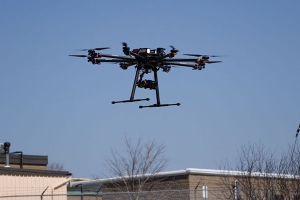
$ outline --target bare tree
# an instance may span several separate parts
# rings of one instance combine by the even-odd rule
[[[64,170],[64,166],[60,163],[56,162],[50,162],[47,166],[47,170],[59,171],[63,171]]]
[[[250,145],[241,147],[236,164],[234,174],[232,168],[228,168],[229,164],[223,165],[223,169],[227,167],[228,171],[224,176],[220,184],[227,189],[222,194],[224,199],[237,199],[241,198],[250,200],[257,199],[275,200],[276,199],[292,199],[300,197],[300,178],[299,180],[300,149],[290,146],[287,151],[282,153],[277,160],[275,157],[275,152],[268,149],[260,143],[259,145]]]
[[[149,191],[153,189],[158,187],[159,183],[161,180],[155,176],[155,175],[163,170],[167,165],[169,160],[166,158],[165,153],[166,148],[164,144],[158,144],[155,140],[144,142],[140,136],[135,144],[131,139],[125,136],[124,142],[125,146],[125,150],[121,153],[117,152],[113,149],[111,149],[111,157],[107,158],[105,162],[106,166],[108,169],[110,177],[114,177],[110,183],[105,185],[105,191],[118,192],[126,195],[126,199],[139,199],[142,192],[145,196],[145,191]],[[115,196],[114,199],[118,199]]]

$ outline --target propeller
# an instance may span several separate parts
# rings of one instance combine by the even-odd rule
[[[127,44],[126,42],[122,42],[123,48],[123,53],[128,56],[130,55],[130,51],[129,53],[130,49]]]
[[[173,49],[171,51],[175,53],[179,52],[180,51],[173,46],[171,45],[169,46]]]
[[[200,57],[204,56],[209,57],[223,57],[220,55],[208,55],[194,54],[182,54],[184,55],[191,56]]]
[[[99,48],[85,49],[81,49],[78,51],[98,51],[108,49],[110,49],[110,47],[101,47],[103,48]]]
[[[68,56],[79,57],[89,57],[86,55],[70,55]]]
[[[223,61],[205,61],[205,63],[211,64],[215,63],[219,63]]]

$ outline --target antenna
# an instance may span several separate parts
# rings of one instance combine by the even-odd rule
[[[295,147],[297,142],[297,138],[299,134],[300,130],[300,123],[296,132],[295,139],[295,140],[292,153],[291,157],[291,161],[293,159],[293,155],[295,150]]]

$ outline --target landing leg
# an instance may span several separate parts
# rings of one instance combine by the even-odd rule
[[[156,95],[157,105],[160,105],[160,101],[159,90],[158,81],[157,70],[153,70],[154,74],[154,80],[157,85],[156,90]]]
[[[121,103],[133,102],[142,101],[149,101],[150,99],[151,98],[139,99],[134,99],[136,88],[136,86],[140,70],[141,70],[141,67],[137,65],[136,73],[135,76],[132,89],[131,95],[129,100],[117,101],[113,101],[111,102],[112,104]]]

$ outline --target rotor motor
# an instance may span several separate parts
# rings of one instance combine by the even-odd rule
[[[167,65],[162,67],[163,72],[167,72],[167,73],[171,70],[171,66]]]
[[[128,47],[123,47],[123,52],[125,55],[129,55],[130,53],[130,48]]]
[[[123,42],[122,45],[123,43],[123,53],[128,56],[130,53],[130,49],[127,44],[128,43]]]
[[[121,69],[126,70],[128,69],[128,66],[125,65],[127,64],[121,63],[119,65]]]

